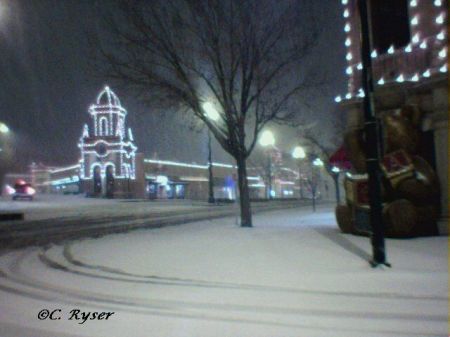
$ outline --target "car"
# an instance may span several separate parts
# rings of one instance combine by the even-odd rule
[[[18,180],[15,184],[11,191],[12,200],[24,199],[33,200],[34,194],[36,193],[35,189],[31,186],[31,184],[26,182],[22,180]]]

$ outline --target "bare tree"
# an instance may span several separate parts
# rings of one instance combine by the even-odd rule
[[[334,116],[336,116],[332,121],[332,126],[331,131],[325,135],[318,126],[317,123],[306,125],[306,123],[297,123],[297,129],[299,141],[301,144],[311,146],[313,152],[317,153],[322,160],[326,171],[330,176],[335,184],[336,198],[337,203],[340,203],[339,177],[339,171],[335,170],[330,160],[332,156],[339,148],[343,142],[343,135],[345,128],[345,122],[341,115],[335,113]]]
[[[157,100],[177,106],[203,122],[209,129],[219,143],[236,161],[238,169],[238,182],[240,198],[241,226],[251,228],[252,222],[247,175],[246,160],[253,150],[259,133],[268,122],[292,117],[293,98],[317,82],[317,70],[308,66],[308,55],[317,41],[319,23],[313,19],[311,1],[293,0],[278,1],[262,0],[121,0],[120,11],[113,11],[106,20],[110,38],[102,37],[103,41],[98,41],[105,70],[112,78],[124,83],[137,93],[142,101],[152,104]],[[202,105],[208,101],[215,105],[221,117],[216,121],[209,119]]]

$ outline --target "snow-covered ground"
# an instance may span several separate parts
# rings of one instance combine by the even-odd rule
[[[128,336],[132,337],[225,336],[309,337],[328,336],[356,337],[415,336],[448,336],[448,282],[447,237],[439,237],[386,241],[388,259],[393,265],[392,269],[371,269],[367,261],[371,251],[369,238],[339,234],[331,209],[321,209],[313,215],[309,208],[278,211],[255,215],[255,228],[237,228],[234,218],[219,219],[150,230],[140,230],[43,248],[33,247],[4,253],[0,258],[0,337]],[[72,310],[115,312],[108,320],[87,320],[84,324],[68,319]],[[62,309],[55,314],[60,320],[38,320],[37,315],[41,309]]]

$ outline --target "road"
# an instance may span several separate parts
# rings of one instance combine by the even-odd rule
[[[64,196],[42,195],[32,202],[25,201],[21,202],[14,201],[4,198],[0,202],[0,211],[17,211],[25,213],[25,221],[16,221],[0,222],[0,247],[10,248],[34,245],[43,245],[64,240],[86,237],[96,237],[112,233],[124,232],[140,228],[154,228],[228,216],[238,217],[239,210],[236,204],[220,204],[212,205],[205,202],[185,200],[162,200],[158,201],[142,200],[118,200],[85,198],[81,196]],[[298,207],[309,207],[309,201],[283,201],[259,202],[252,204],[254,213],[276,209]]]
[[[40,247],[28,247],[4,251],[0,258],[0,337],[121,337],[125,336],[142,337],[206,337],[219,336],[298,337],[411,337],[446,336],[448,332],[448,282],[447,237],[434,237],[386,241],[389,262],[393,264],[393,269],[372,269],[367,262],[371,246],[367,238],[340,234],[335,223],[332,208],[321,208],[314,215],[308,207],[255,214],[253,228],[236,227],[234,216],[148,230],[143,229],[95,238],[78,239]],[[86,313],[98,312],[113,313],[108,320],[91,319],[83,322],[83,316],[73,317],[73,309]],[[39,320],[37,316],[44,309],[55,311],[54,320]]]

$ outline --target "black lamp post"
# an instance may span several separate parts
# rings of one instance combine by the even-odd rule
[[[382,219],[381,186],[381,175],[379,163],[380,159],[380,145],[379,128],[377,120],[375,116],[373,90],[374,92],[371,56],[371,32],[370,1],[366,0],[358,0],[361,22],[361,55],[363,68],[362,69],[362,83],[365,95],[363,100],[364,108],[364,118],[367,155],[366,163],[367,165],[369,192],[370,218],[370,223],[372,230],[371,240],[373,252],[373,257],[370,262],[373,267],[380,265],[391,266],[386,261],[386,256],[384,238],[384,225]]]

